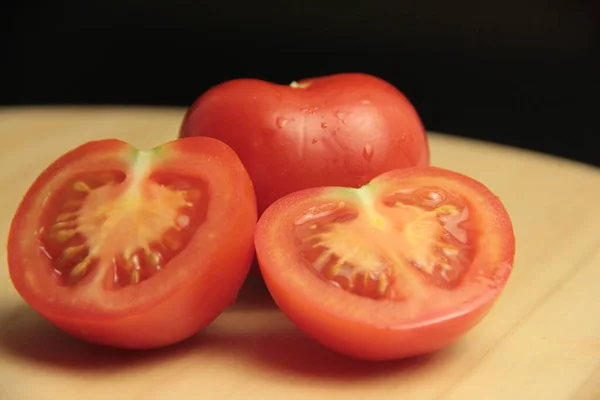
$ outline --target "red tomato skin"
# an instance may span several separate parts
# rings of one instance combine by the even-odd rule
[[[222,142],[211,138],[178,139],[162,146],[177,154],[186,154],[168,165],[170,171],[189,176],[201,176],[198,171],[203,168],[215,168],[212,172],[218,176],[212,187],[212,194],[229,196],[234,207],[226,208],[208,207],[214,218],[208,218],[185,248],[165,267],[162,282],[159,274],[133,287],[126,287],[115,293],[99,291],[97,303],[83,306],[77,303],[77,294],[73,295],[73,306],[65,306],[69,300],[69,289],[56,289],[48,260],[40,256],[41,252],[32,250],[38,245],[30,227],[39,223],[40,192],[59,174],[76,163],[103,153],[109,162],[113,152],[132,147],[121,141],[112,139],[88,142],[64,154],[42,172],[27,191],[16,211],[9,232],[7,248],[7,259],[11,281],[19,294],[37,313],[71,336],[96,344],[127,349],[147,349],[168,346],[191,337],[211,323],[234,301],[247,275],[254,256],[253,235],[257,218],[255,197],[251,181],[235,152]],[[217,234],[213,248],[203,254],[201,248],[205,247],[207,231]],[[185,277],[173,282],[176,269],[185,269]],[[235,183],[232,187],[218,186],[219,177]],[[55,304],[48,300],[50,293],[64,297]],[[161,295],[156,294],[155,288],[166,286]],[[110,300],[102,298],[111,294]]]
[[[360,187],[376,176],[391,169],[429,165],[429,147],[426,133],[417,111],[404,94],[387,82],[371,75],[356,73],[343,73],[301,80],[298,85],[311,82],[308,88],[297,88],[256,79],[238,79],[225,82],[206,91],[189,108],[180,127],[180,137],[197,136],[209,136],[224,141],[236,151],[252,178],[256,192],[259,216],[273,202],[284,195],[306,188],[325,186],[339,186]]]
[[[491,223],[488,235],[496,237],[497,249],[483,249],[479,258],[473,265],[471,274],[476,276],[476,271],[486,271],[488,280],[483,284],[476,284],[471,297],[456,299],[456,308],[451,312],[441,315],[432,314],[426,315],[420,320],[404,323],[402,318],[407,308],[396,307],[392,301],[385,300],[380,303],[380,308],[369,309],[366,304],[375,305],[371,300],[352,295],[323,281],[295,257],[291,242],[280,238],[287,235],[284,227],[296,213],[320,202],[332,199],[331,188],[313,188],[293,193],[280,199],[271,205],[258,220],[255,236],[255,244],[259,266],[264,280],[275,302],[283,312],[297,327],[323,346],[341,354],[358,359],[374,361],[392,360],[432,353],[452,345],[479,323],[489,312],[499,297],[512,271],[515,251],[515,238],[509,215],[499,199],[480,183],[461,174],[433,167],[396,170],[390,171],[375,178],[372,184],[403,179],[421,175],[449,178],[478,194],[477,204],[485,205]]]

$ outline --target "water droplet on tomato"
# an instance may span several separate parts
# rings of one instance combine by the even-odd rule
[[[287,124],[288,120],[282,117],[277,117],[276,119],[276,123],[277,127],[281,129],[282,128]]]
[[[369,161],[372,159],[373,153],[373,149],[371,145],[369,144],[367,144],[363,149],[363,158],[368,161]]]
[[[346,114],[345,114],[339,110],[334,112],[334,116],[338,119],[340,123],[345,124],[346,122]]]
[[[311,115],[313,114],[320,109],[319,108],[318,106],[306,106],[299,109],[305,114]]]
[[[328,125],[326,122],[322,122],[320,126],[321,126],[322,129],[326,129],[328,126]]]
[[[313,144],[317,143],[318,139],[317,141],[317,138],[313,138],[312,141]]]

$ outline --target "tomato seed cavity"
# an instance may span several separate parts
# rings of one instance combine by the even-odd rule
[[[359,213],[341,202],[321,205],[310,209],[296,219],[295,230],[299,254],[311,267],[318,276],[334,285],[354,294],[375,299],[386,297],[394,297],[393,286],[394,280],[391,267],[385,259],[364,246],[360,236],[347,229],[349,223],[357,218]]]
[[[351,293],[368,298],[401,300],[410,288],[400,285],[401,281],[414,280],[413,274],[421,280],[430,281],[441,288],[450,289],[460,283],[474,257],[476,247],[470,240],[472,221],[469,208],[463,200],[439,188],[431,187],[394,191],[384,196],[381,201],[388,210],[381,215],[390,223],[380,226],[366,226],[373,222],[366,219],[357,220],[360,211],[343,202],[332,202],[313,207],[297,217],[294,226],[298,254],[319,277]],[[365,240],[364,234],[370,230],[372,237]]]
[[[206,218],[208,190],[205,182],[182,178],[169,174],[152,176],[145,184],[144,190],[146,195],[140,202],[137,197],[128,198],[124,192],[113,196],[115,188],[125,181],[126,175],[119,170],[89,174],[73,179],[53,200],[62,205],[57,215],[49,216],[48,221],[41,233],[43,251],[51,260],[60,283],[64,285],[74,285],[89,275],[100,264],[101,258],[112,257],[113,280],[118,287],[137,284],[147,279],[162,269],[172,257],[186,245],[197,228]],[[93,249],[103,249],[94,253]]]
[[[422,187],[417,188],[398,190],[383,197],[383,204],[389,207],[402,210],[416,207],[423,211],[419,220],[408,224],[406,228],[410,234],[423,237],[426,233],[420,234],[417,229],[425,224],[435,224],[440,229],[423,229],[432,232],[439,231],[438,237],[431,237],[431,247],[428,256],[409,260],[410,265],[430,276],[437,284],[443,287],[452,287],[458,284],[468,267],[474,256],[474,248],[469,241],[470,215],[468,206],[460,199],[439,188],[431,187]]]
[[[97,257],[91,256],[85,239],[78,230],[78,224],[79,210],[90,193],[97,188],[109,185],[119,184],[125,180],[125,174],[120,171],[104,171],[98,173],[90,174],[83,177],[73,179],[58,195],[55,200],[60,205],[58,215],[50,218],[42,231],[42,250],[53,261],[54,271],[62,284],[69,285],[74,284],[86,277],[99,261]]]

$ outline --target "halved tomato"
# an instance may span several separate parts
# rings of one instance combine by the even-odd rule
[[[257,256],[264,279],[271,294],[281,309],[297,326],[323,345],[352,357],[375,360],[395,359],[436,351],[453,343],[484,317],[500,294],[512,270],[515,242],[511,221],[499,198],[482,184],[462,174],[433,167],[389,171],[360,188],[324,187],[296,192],[276,201],[259,219],[255,236]]]
[[[139,150],[120,140],[105,140],[86,143],[60,157],[40,175],[26,193],[13,218],[8,241],[8,263],[12,282],[25,301],[41,315],[71,335],[91,342],[126,348],[147,348],[165,346],[190,337],[214,320],[235,298],[248,272],[254,254],[253,234],[257,216],[255,196],[250,178],[236,154],[225,143],[209,138],[188,138],[167,143],[148,151]]]

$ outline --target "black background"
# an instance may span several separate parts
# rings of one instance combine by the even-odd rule
[[[101,2],[72,1],[20,1],[1,6],[3,88],[0,92],[1,105],[44,104],[139,104],[189,106],[204,90],[229,78],[252,77],[285,83],[307,77],[343,72],[367,72],[384,78],[404,92],[415,105],[428,129],[515,145],[599,165],[597,114],[598,63],[595,59],[600,35],[597,1],[540,0],[466,1],[411,1],[375,0],[358,2],[326,1],[227,1],[105,0]]]

